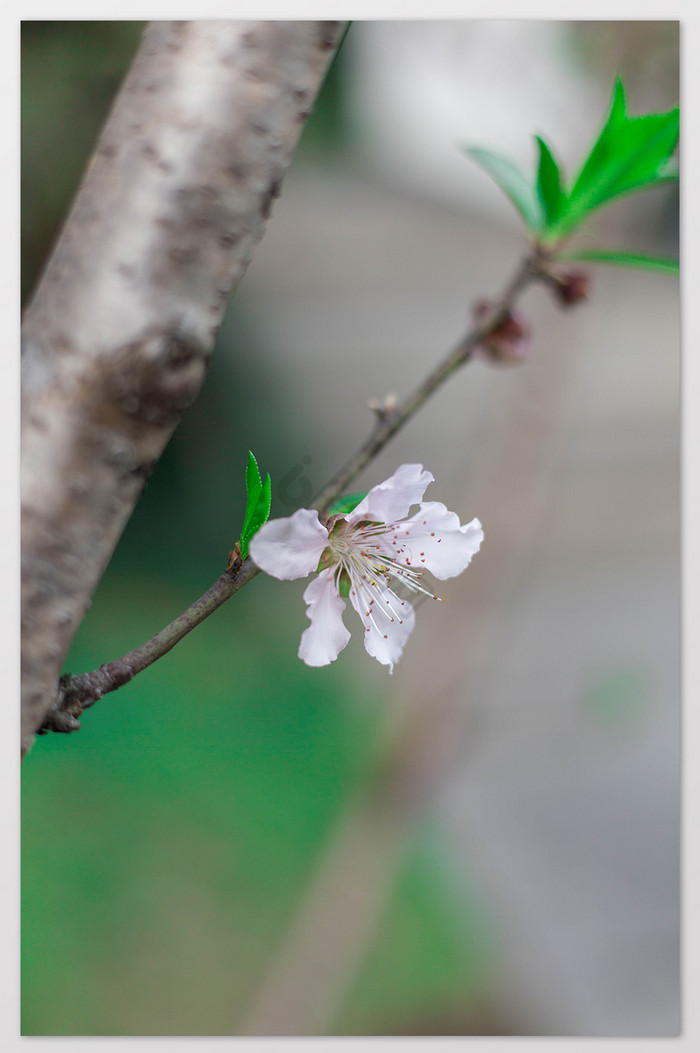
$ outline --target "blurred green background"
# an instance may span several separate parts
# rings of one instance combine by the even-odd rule
[[[261,577],[152,668],[86,713],[80,734],[39,738],[22,772],[22,1030],[24,1035],[214,1035],[239,1033],[303,904],[346,809],[373,789],[392,754],[397,706],[385,670],[368,661],[356,639],[333,667],[309,670],[295,656],[305,624],[300,584],[287,586]],[[349,324],[342,312],[320,336],[313,334],[315,307],[299,314],[327,355],[312,410],[290,392],[304,392],[304,356],[274,355],[274,288],[294,299],[306,265],[297,243],[281,240],[256,273],[256,260],[231,305],[202,394],[178,429],[147,485],[65,665],[77,673],[117,657],[153,634],[205,590],[223,568],[243,518],[243,470],[249,447],[273,480],[273,516],[289,514],[296,479],[307,470],[316,488],[362,435],[365,424],[341,374],[334,376],[332,335]],[[547,1034],[548,1013],[508,997],[502,969],[504,934],[499,905],[456,859],[450,836],[429,808],[416,806],[369,931],[323,1014],[325,1034]],[[70,202],[91,147],[140,37],[142,22],[25,22],[22,36],[22,291],[29,295]],[[462,260],[469,258],[468,224],[485,225],[489,248],[466,266],[483,271],[481,291],[501,285],[520,247],[497,214],[463,219],[453,203],[426,204],[372,162],[372,138],[350,88],[365,76],[372,55],[371,24],[354,28],[328,78],[265,236],[298,205],[300,215],[348,178],[346,231],[321,222],[306,253],[325,260],[344,253],[354,215],[371,216],[379,196],[394,194],[420,231],[424,212],[460,239]],[[561,62],[588,72],[605,100],[611,73],[621,68],[633,85],[642,52],[658,65],[659,90],[649,105],[668,106],[677,90],[677,30],[672,23],[634,23],[643,42],[600,24],[572,25]],[[608,745],[643,718],[648,679],[637,659],[613,654],[583,676],[579,709]],[[371,294],[411,320],[407,294],[395,303],[393,286],[422,265],[419,250],[388,239]],[[641,227],[648,246],[661,252],[675,241],[675,198],[670,194]],[[410,373],[417,379],[460,331],[453,313],[419,365]],[[460,427],[495,385],[512,386],[509,374],[477,382],[474,401],[451,415]],[[407,439],[366,484],[381,480],[401,460],[423,459],[419,443]],[[306,295],[332,315],[339,293],[321,283]],[[376,379],[357,381],[366,396],[383,394],[393,379],[379,367]],[[442,264],[424,259],[425,282],[444,282],[440,266],[454,273],[456,254]],[[676,453],[674,439],[663,467],[673,506]],[[452,479],[463,453],[448,443],[444,469]],[[674,534],[672,525],[650,526],[649,543]],[[351,439],[330,423],[339,413],[351,418]],[[381,337],[389,363],[398,359],[390,337]],[[364,305],[359,295],[350,320],[360,326]],[[293,330],[298,319],[281,311],[279,325]],[[452,506],[449,487],[433,496]]]

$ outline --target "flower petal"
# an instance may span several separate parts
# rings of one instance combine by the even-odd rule
[[[365,650],[382,664],[389,665],[391,673],[403,650],[405,643],[414,627],[415,617],[411,604],[406,600],[402,600],[394,594],[387,584],[380,580],[374,585],[358,582],[356,578],[351,586],[349,596],[352,604],[359,615],[365,628],[364,639]]]
[[[317,569],[320,558],[328,543],[328,530],[320,523],[317,512],[306,509],[299,509],[292,516],[269,521],[260,528],[250,541],[249,552],[256,565],[262,570],[280,580],[292,580],[306,576]]]
[[[334,661],[350,640],[350,634],[342,620],[342,614],[345,608],[345,602],[338,593],[335,583],[333,568],[327,568],[311,581],[304,592],[303,597],[307,605],[306,614],[312,624],[302,633],[298,655],[307,665],[317,667],[326,665]]]
[[[479,551],[484,536],[480,521],[475,518],[469,524],[461,525],[456,514],[447,510],[446,506],[439,502],[426,502],[421,505],[420,511],[404,523],[398,524],[395,535],[400,547],[398,555],[399,562],[408,564],[417,569],[426,569],[436,578],[442,580],[458,575],[467,567],[473,555]]]
[[[388,480],[373,487],[347,518],[350,523],[356,523],[362,520],[390,523],[407,516],[411,507],[421,502],[426,488],[435,479],[431,473],[423,470],[423,466],[419,464],[404,464],[399,467]]]

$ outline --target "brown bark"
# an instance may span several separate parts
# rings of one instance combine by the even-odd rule
[[[26,315],[23,327],[22,408],[22,751],[26,752],[52,704],[62,663],[95,589],[144,484],[182,414],[197,395],[229,296],[245,271],[344,25],[338,22],[152,22],[109,117],[68,218]]]

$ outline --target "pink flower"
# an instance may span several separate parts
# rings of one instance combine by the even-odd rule
[[[385,482],[373,487],[349,515],[333,515],[324,526],[315,511],[301,508],[290,517],[269,521],[251,538],[250,555],[259,568],[281,580],[292,580],[318,572],[303,593],[310,625],[302,634],[298,655],[309,666],[324,666],[335,660],[351,638],[343,619],[347,596],[365,627],[364,642],[367,652],[392,671],[414,626],[414,611],[408,600],[400,598],[392,586],[399,582],[412,591],[434,596],[421,580],[426,570],[441,581],[461,573],[481,546],[483,531],[477,518],[461,526],[457,515],[438,502],[422,502],[423,493],[434,477],[420,465],[404,464]],[[408,519],[409,509],[418,503],[420,509]]]

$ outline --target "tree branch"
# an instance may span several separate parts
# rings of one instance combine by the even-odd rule
[[[257,575],[259,571],[249,558],[243,561],[235,547],[228,570],[220,576],[207,592],[168,626],[145,643],[117,660],[103,665],[93,672],[77,675],[66,674],[61,678],[53,706],[43,724],[42,731],[70,732],[80,727],[78,719],[82,712],[105,694],[120,687],[169,651],[180,640]],[[326,518],[334,501],[345,493],[348,486],[441,385],[472,357],[473,351],[501,326],[519,297],[529,285],[538,280],[547,280],[547,260],[536,247],[521,263],[505,291],[483,319],[468,332],[455,348],[398,407],[379,417],[379,424],[351,460],[334,477],[314,501],[321,519]]]
[[[233,561],[231,569],[222,574],[204,594],[171,623],[147,641],[119,659],[104,664],[94,671],[78,675],[64,674],[60,679],[56,699],[40,731],[70,732],[80,728],[78,717],[104,695],[126,684],[136,675],[167,653],[191,631],[260,572],[250,559],[243,562],[239,557]]]
[[[151,23],[105,127],[65,226],[26,314],[23,329],[22,497],[22,748],[25,753],[55,700],[58,673],[96,587],[143,486],[182,414],[198,393],[228,299],[246,269],[329,62],[345,26],[339,22],[192,21]]]

